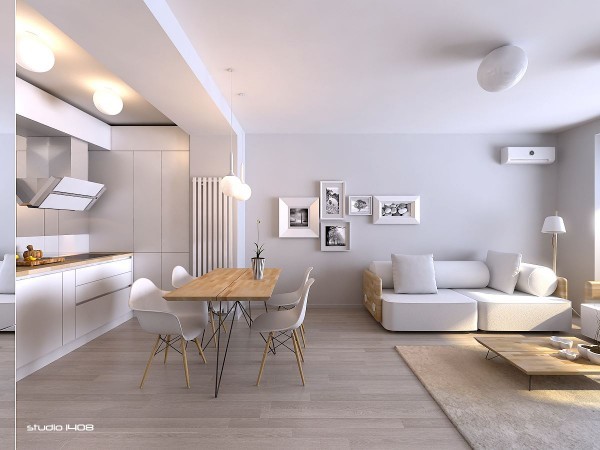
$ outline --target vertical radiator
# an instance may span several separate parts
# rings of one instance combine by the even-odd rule
[[[192,183],[192,270],[194,276],[200,276],[217,268],[223,268],[234,267],[233,250],[234,241],[233,236],[233,200],[222,193],[220,183],[221,177],[194,177]]]

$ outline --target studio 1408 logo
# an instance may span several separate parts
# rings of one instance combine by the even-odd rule
[[[94,425],[92,424],[50,424],[42,425],[35,424],[31,425],[27,425],[27,432],[41,432],[51,432],[74,431],[78,432],[87,431],[94,431]]]

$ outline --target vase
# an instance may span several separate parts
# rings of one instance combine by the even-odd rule
[[[264,275],[265,263],[265,258],[251,258],[252,263],[252,267],[253,279],[258,280],[262,280]]]

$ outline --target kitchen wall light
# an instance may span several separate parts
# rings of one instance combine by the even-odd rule
[[[107,87],[103,87],[95,91],[93,96],[93,100],[94,104],[99,111],[105,114],[110,115],[117,115],[122,111],[123,107],[123,102],[120,96],[113,90]]]
[[[19,66],[31,71],[40,73],[49,71],[54,66],[55,58],[53,51],[39,36],[31,32],[27,31],[18,35],[16,45],[16,61]]]

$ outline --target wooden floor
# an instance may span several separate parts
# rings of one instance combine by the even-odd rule
[[[14,384],[15,380],[14,365],[15,361],[14,357],[15,349],[15,336],[14,332],[0,332],[0,448],[10,449],[14,448],[15,436],[15,389]]]
[[[142,391],[138,385],[155,338],[141,331],[135,318],[19,382],[17,388],[17,449],[130,449],[265,448],[306,449],[311,448],[370,449],[381,448],[442,449],[469,448],[466,443],[394,349],[394,345],[453,345],[473,342],[473,333],[387,333],[364,309],[310,309],[306,317],[307,342],[305,372],[308,386],[302,387],[293,354],[285,350],[269,356],[260,387],[255,384],[264,345],[259,335],[249,330],[243,319],[235,324],[219,399],[214,399],[215,353],[210,346],[207,352],[208,366],[203,365],[196,351],[189,347],[191,389],[187,390],[180,355],[171,351],[166,365],[162,365],[162,354],[156,357]],[[92,424],[95,431],[44,432],[27,431],[27,425]]]

